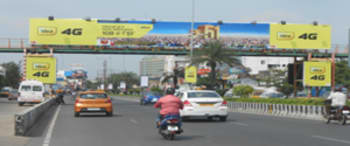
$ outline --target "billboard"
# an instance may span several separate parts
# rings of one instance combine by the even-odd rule
[[[92,19],[88,21],[81,19],[58,19],[50,20],[42,18],[30,19],[30,42],[34,45],[68,45],[103,46],[113,48],[146,49],[153,48],[164,48],[168,49],[189,48],[191,43],[191,22],[157,21],[125,21],[103,20]],[[221,40],[227,48],[238,49],[254,49],[277,48],[283,48],[306,49],[311,48],[316,49],[320,48],[325,49],[330,49],[330,26],[296,25],[292,24],[288,24],[281,26],[277,24],[261,23],[237,23],[215,22],[195,22],[192,33],[194,36],[193,48],[200,48],[207,40]],[[295,35],[299,37],[299,32],[307,33],[305,37],[310,40],[301,41],[296,41],[286,37],[290,31],[294,31]],[[316,41],[311,39],[316,37],[312,34],[318,32]],[[281,36],[276,38],[276,33]]]
[[[331,86],[331,62],[317,62],[307,61],[305,62],[304,63],[304,81],[303,79],[304,86],[313,87]]]
[[[194,66],[189,66],[185,68],[185,82],[190,83],[196,83],[197,81],[197,68]]]
[[[270,24],[270,46],[273,48],[292,48],[315,49],[327,49],[331,48],[331,27],[327,25],[322,25],[300,24],[288,24],[284,25],[280,24]]]
[[[34,56],[27,56],[26,59],[26,79],[33,80],[37,80],[42,82],[46,84],[55,84],[56,82],[56,58],[52,57]]]

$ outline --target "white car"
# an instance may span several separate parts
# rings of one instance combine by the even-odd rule
[[[226,121],[228,114],[227,102],[218,94],[214,91],[204,90],[189,90],[177,94],[177,96],[181,99],[184,104],[184,109],[180,110],[180,114],[183,119],[189,118],[192,117],[205,117],[211,119],[214,117],[218,117],[221,121]]]

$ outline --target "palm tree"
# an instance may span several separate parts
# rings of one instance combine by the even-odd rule
[[[209,89],[214,89],[215,86],[217,82],[217,78],[216,77],[217,73],[216,69],[217,65],[226,64],[230,66],[230,67],[237,66],[242,68],[242,66],[240,60],[235,57],[234,56],[234,52],[225,48],[225,44],[222,42],[218,40],[212,40],[214,41],[209,41],[204,44],[203,45],[201,49],[197,49],[193,51],[192,62],[192,64],[196,64],[194,65],[205,63],[210,67],[211,71],[209,74],[210,81],[211,85],[210,85]]]

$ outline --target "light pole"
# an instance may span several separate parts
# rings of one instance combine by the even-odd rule
[[[191,34],[190,49],[190,56],[192,60],[193,52],[193,43],[194,35],[193,37],[194,31],[194,24],[195,10],[195,0],[192,0],[192,15],[191,28],[191,32],[190,30]]]

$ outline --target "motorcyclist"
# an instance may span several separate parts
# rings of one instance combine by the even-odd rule
[[[182,110],[184,106],[181,100],[177,97],[173,95],[175,93],[175,89],[173,88],[168,88],[166,91],[166,95],[162,97],[155,103],[154,107],[157,108],[161,108],[157,121],[157,126],[161,125],[160,124],[160,122],[165,116],[170,115],[178,115],[179,117],[179,111],[181,108]]]
[[[331,100],[331,109],[336,109],[338,114],[340,110],[341,112],[341,110],[346,104],[346,95],[342,92],[342,88],[338,87],[340,88],[336,88],[334,92],[331,92],[331,93],[327,99],[330,100]]]

